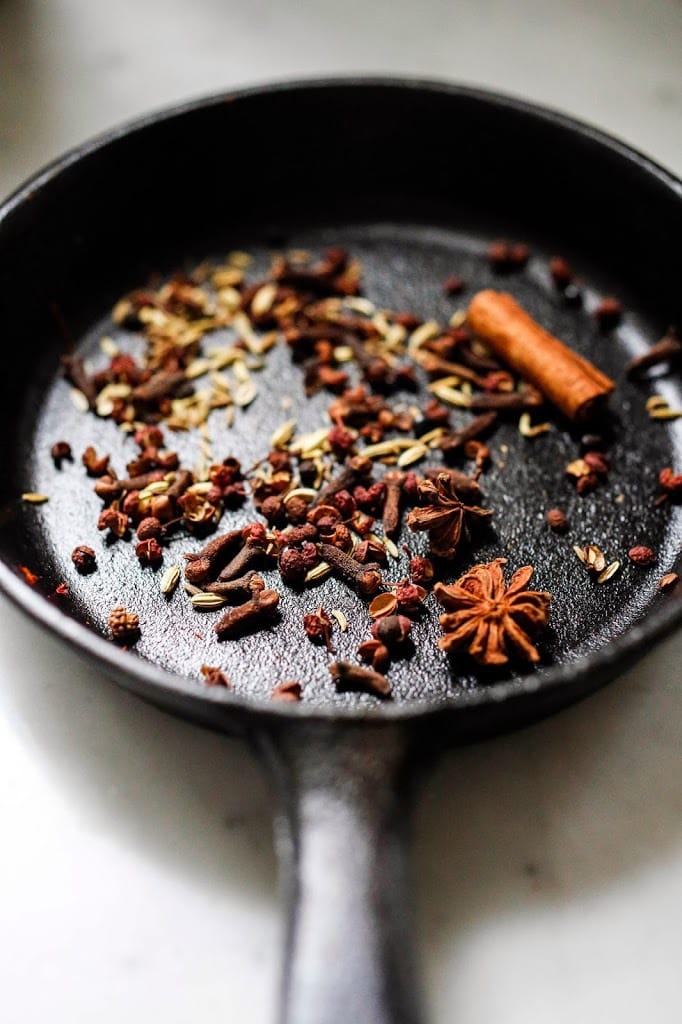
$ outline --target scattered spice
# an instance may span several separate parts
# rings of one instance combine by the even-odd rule
[[[400,614],[391,614],[377,618],[372,627],[372,634],[374,638],[384,644],[389,650],[396,646],[400,646],[410,635],[412,623],[408,617]]]
[[[622,305],[617,299],[609,296],[602,299],[594,310],[594,316],[598,323],[601,329],[606,330],[615,326],[621,322],[623,310]]]
[[[137,637],[139,633],[139,618],[137,614],[133,612],[129,612],[124,606],[116,606],[110,613],[108,622],[110,630],[114,639],[125,641],[129,641]]]
[[[490,563],[476,565],[451,586],[437,582],[434,589],[435,598],[447,610],[439,619],[445,634],[439,642],[440,648],[449,653],[464,649],[478,662],[485,665],[505,665],[513,654],[533,663],[537,663],[541,656],[531,640],[547,625],[551,597],[550,593],[530,591],[526,587],[534,571],[533,566],[524,566],[516,571],[507,586],[502,571],[506,559],[499,558]]]
[[[573,547],[574,552],[578,558],[586,567],[590,571],[597,574],[601,574],[606,568],[606,560],[604,554],[596,545],[589,544],[582,547],[575,545]]]
[[[382,584],[382,578],[379,566],[373,563],[363,564],[333,545],[322,542],[316,546],[320,557],[330,568],[332,572],[363,596],[370,596],[378,591]]]
[[[410,562],[409,566],[410,572],[410,578],[414,584],[420,584],[432,581],[436,572],[432,561],[428,558],[421,556],[415,556],[410,558]]]
[[[656,553],[649,547],[642,545],[631,547],[628,553],[629,559],[635,564],[642,567],[649,567],[656,563]]]
[[[372,637],[359,644],[358,656],[370,669],[342,661],[329,667],[338,688],[389,696],[392,689],[384,674],[397,650],[409,651],[412,619],[426,613],[424,587],[437,577],[432,559],[409,553],[409,579],[384,583],[382,569],[403,556],[396,545],[404,509],[410,530],[427,533],[432,555],[447,558],[469,553],[476,526],[488,523],[493,510],[481,507],[481,478],[492,460],[487,438],[505,418],[519,417],[519,434],[530,439],[550,430],[550,422],[533,422],[545,400],[578,423],[600,410],[614,386],[608,377],[543,329],[509,295],[488,289],[475,295],[467,311],[457,309],[445,326],[409,313],[379,309],[360,293],[360,265],[337,247],[317,261],[302,251],[273,257],[269,271],[254,282],[248,279],[249,254],[233,252],[222,267],[204,266],[160,285],[137,290],[116,304],[114,321],[137,332],[144,345],[134,358],[108,338],[100,346],[109,364],[91,375],[77,355],[63,358],[74,405],[117,423],[140,449],[120,474],[90,445],[82,459],[103,506],[97,526],[123,541],[131,541],[141,564],[158,564],[171,534],[204,538],[218,529],[222,517],[251,498],[261,520],[219,535],[185,556],[185,589],[197,611],[231,607],[214,626],[220,639],[270,625],[280,598],[257,571],[276,567],[284,584],[300,589],[318,583],[331,573],[369,601]],[[442,649],[464,650],[482,665],[504,664],[515,654],[534,664],[540,658],[533,641],[548,619],[550,594],[526,590],[533,568],[518,569],[506,587],[499,559],[473,567],[452,586],[437,582],[433,592],[444,607]],[[295,419],[286,419],[270,437],[271,450],[247,471],[232,456],[215,461],[207,419],[212,410],[224,409],[229,422],[258,396],[256,375],[279,338],[301,368],[306,393],[330,392],[329,422],[297,437]],[[580,494],[588,493],[606,479],[610,465],[602,437],[585,435],[579,456],[566,467]],[[164,450],[163,428],[200,431],[200,462],[190,471],[176,452]],[[673,329],[628,369],[633,377],[654,365],[679,363],[681,344]],[[527,264],[528,246],[501,241],[491,244],[487,257],[495,272],[511,272]],[[320,608],[302,620],[307,636],[331,649],[332,619],[346,631],[346,615]],[[566,305],[581,302],[572,269],[562,257],[553,257],[548,270]],[[594,545],[573,549],[600,584],[620,570]],[[115,639],[133,638],[139,630],[138,617],[120,606],[111,612],[110,627]],[[682,495],[682,477],[666,467],[659,475],[660,503]],[[426,402],[390,401],[392,393],[416,389],[416,369],[430,378]],[[601,327],[614,326],[622,317],[621,303],[606,297],[594,312]],[[651,396],[646,405],[650,417],[667,421],[681,415],[660,396]],[[79,573],[96,569],[95,551],[81,544],[71,555]],[[272,689],[273,700],[300,700],[300,683],[284,681]],[[180,566],[171,566],[159,581],[162,594],[171,595],[181,578]],[[545,514],[549,527],[560,533],[569,527],[564,511],[554,507]],[[228,328],[236,340],[203,349],[204,336]],[[230,685],[217,667],[202,666],[205,685]],[[57,467],[73,454],[67,442],[57,442],[50,451]],[[651,564],[652,550],[639,545],[628,552],[635,565]],[[454,274],[442,283],[446,295],[459,295],[465,283]],[[23,500],[38,504],[48,496],[28,491]],[[470,474],[433,459],[455,464],[470,460]],[[291,416],[292,402],[287,395],[280,405]]]
[[[658,587],[661,592],[666,593],[672,593],[677,588],[680,578],[676,572],[672,572],[663,576],[659,581]]]
[[[74,459],[71,447],[69,443],[65,441],[58,441],[51,447],[51,456],[57,468],[61,468],[62,461],[70,460]]]
[[[271,693],[271,699],[283,702],[297,702],[301,700],[302,694],[302,688],[300,683],[296,681],[283,681],[275,686]]]
[[[330,653],[332,651],[331,636],[331,631],[332,625],[330,617],[324,609],[320,607],[317,612],[304,615],[303,620],[304,631],[310,640],[317,643],[322,643]]]
[[[173,593],[179,581],[181,575],[181,571],[179,565],[171,565],[166,571],[160,581],[160,591],[167,596]]]
[[[72,551],[71,558],[76,569],[80,574],[84,575],[89,574],[95,571],[97,567],[95,550],[90,547],[85,545],[79,545]]]
[[[488,259],[493,269],[498,272],[508,271],[523,268],[526,264],[530,255],[528,247],[522,243],[509,243],[505,241],[495,241],[488,247]]]
[[[465,287],[464,282],[458,275],[452,275],[445,279],[442,286],[443,292],[448,296],[453,296],[461,294]]]
[[[109,454],[99,457],[94,447],[88,446],[83,453],[81,460],[86,469],[89,476],[98,477],[103,475],[108,469],[110,458]]]
[[[243,604],[231,609],[216,623],[214,630],[220,639],[232,638],[250,630],[264,628],[270,623],[279,601],[279,594],[273,590],[264,589],[251,599]]]
[[[19,564],[18,569],[26,582],[30,586],[34,586],[39,581],[40,577],[29,569],[26,565]]]
[[[597,583],[602,584],[612,578],[620,568],[620,561],[617,560],[610,563],[597,577]]]
[[[665,467],[660,471],[658,479],[660,486],[664,493],[659,498],[657,502],[659,504],[667,500],[677,501],[682,498],[682,473],[675,474],[671,467]]]
[[[580,421],[592,416],[604,402],[614,387],[613,382],[594,366],[545,330],[528,315],[509,294],[488,290],[477,292],[469,306],[468,317],[473,330],[510,366],[543,393],[545,397],[570,419]]]
[[[201,665],[201,673],[203,677],[205,685],[211,687],[218,687],[231,688],[231,683],[227,676],[222,671],[219,667],[206,665]]]
[[[151,538],[139,542],[136,546],[135,551],[137,557],[142,565],[157,565],[163,560],[163,550],[156,539]]]
[[[419,486],[420,499],[425,503],[423,507],[414,509],[408,514],[407,525],[414,531],[424,531],[428,533],[432,552],[441,557],[450,558],[454,556],[461,541],[471,541],[471,526],[489,521],[493,511],[481,507],[464,505],[455,492],[451,478],[447,473],[440,473],[435,483],[429,480],[423,480]]]
[[[385,592],[377,595],[371,602],[368,608],[368,613],[373,620],[387,615],[391,615],[398,609],[398,601],[396,595],[392,593]]]
[[[565,259],[559,256],[550,258],[549,265],[550,274],[554,283],[560,290],[564,290],[573,281],[573,270]]]
[[[353,691],[367,692],[378,697],[387,698],[391,693],[391,685],[384,675],[374,670],[366,669],[347,661],[338,661],[328,667],[338,692]]]
[[[564,511],[559,508],[551,508],[546,514],[546,520],[551,529],[560,533],[565,532],[568,528],[568,520]]]
[[[646,351],[643,355],[634,358],[626,365],[626,372],[629,377],[635,378],[641,375],[648,369],[667,364],[671,368],[682,363],[682,345],[675,328],[671,326],[664,337]]]

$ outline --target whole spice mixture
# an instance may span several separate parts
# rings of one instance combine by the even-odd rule
[[[445,326],[403,310],[381,309],[362,293],[361,265],[343,250],[333,247],[318,259],[298,251],[273,256],[268,272],[250,279],[248,253],[235,252],[221,265],[202,264],[193,274],[179,273],[158,287],[137,289],[116,303],[113,322],[136,336],[129,353],[110,337],[100,343],[108,364],[93,374],[76,354],[62,358],[75,407],[114,423],[130,437],[131,456],[124,467],[93,445],[73,454],[68,440],[55,440],[50,454],[61,479],[65,462],[80,461],[101,506],[94,528],[70,554],[76,573],[98,579],[97,530],[107,545],[130,545],[131,566],[169,602],[183,591],[199,623],[208,615],[213,636],[224,642],[274,628],[287,613],[286,590],[304,594],[332,576],[358,608],[367,633],[351,659],[334,655],[349,628],[349,614],[313,596],[297,625],[302,645],[317,647],[339,692],[353,690],[385,699],[392,694],[391,664],[412,657],[420,621],[440,615],[442,657],[483,670],[508,663],[537,665],[550,615],[551,593],[528,588],[535,569],[500,557],[478,564],[475,550],[491,539],[504,510],[504,494],[486,493],[486,472],[513,457],[505,443],[496,448],[495,435],[502,422],[518,421],[519,457],[530,458],[534,441],[566,423],[587,424],[602,411],[614,385],[608,376],[537,323],[509,293],[489,288],[471,295]],[[269,445],[247,466],[228,451],[215,452],[209,423],[218,414],[228,429],[259,396],[259,375],[275,346],[286,349],[300,372],[306,396],[328,395],[326,412],[316,428],[301,434],[291,402],[283,423],[273,422]],[[640,573],[657,564],[656,552],[637,542],[610,563],[595,542],[569,535],[580,525],[560,507],[546,503],[537,508],[538,524],[594,584],[606,583],[624,566]],[[603,435],[584,434],[568,464],[557,465],[555,484],[583,495],[608,487],[611,462]],[[679,365],[680,344],[672,327],[664,339],[627,368],[632,377],[643,376],[650,367]],[[520,243],[495,242],[488,251],[489,267],[508,278],[525,268],[531,253]],[[571,266],[554,256],[546,272],[568,307],[581,298]],[[113,639],[132,645],[141,634],[135,609],[112,608],[108,623]],[[682,476],[671,467],[661,467],[656,505],[680,501]],[[199,438],[200,462],[187,466],[168,441],[173,433],[190,431]],[[607,296],[593,312],[602,331],[614,329],[624,313],[618,301]],[[295,680],[271,683],[271,699],[294,702],[305,698],[305,687]],[[220,665],[201,666],[201,685],[226,690],[233,686]],[[445,296],[457,297],[470,286],[454,273],[441,283]],[[170,541],[187,539],[179,564],[163,564]],[[653,418],[675,418],[667,402],[649,400],[647,410]],[[40,506],[49,495],[26,491],[23,502]],[[662,578],[660,590],[672,591],[674,573]]]

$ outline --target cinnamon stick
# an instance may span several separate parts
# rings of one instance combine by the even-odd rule
[[[604,402],[614,387],[614,383],[601,371],[549,333],[521,308],[510,294],[487,289],[477,293],[469,305],[468,320],[474,332],[489,345],[492,350],[512,368],[540,390],[546,398],[572,420],[584,421],[590,418]]]

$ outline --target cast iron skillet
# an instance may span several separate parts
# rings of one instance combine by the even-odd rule
[[[278,832],[289,911],[281,1020],[293,1024],[414,1022],[422,1019],[414,981],[404,857],[405,793],[415,765],[448,744],[474,740],[540,718],[599,688],[681,621],[682,600],[657,594],[658,577],[674,568],[682,533],[678,508],[653,506],[658,469],[680,463],[680,434],[673,425],[652,422],[642,408],[650,387],[624,381],[623,362],[681,318],[679,247],[682,211],[681,185],[651,161],[595,130],[548,111],[490,94],[436,83],[371,80],[290,84],[214,97],[138,121],[75,150],[35,177],[0,209],[3,449],[0,585],[17,604],[92,661],[92,667],[161,707],[216,729],[249,736],[271,765],[284,799]],[[333,693],[325,654],[302,638],[300,615],[321,602],[358,618],[353,599],[331,582],[302,597],[286,594],[283,620],[272,632],[217,647],[208,622],[189,610],[181,592],[166,602],[150,572],[137,569],[130,548],[104,546],[94,530],[99,504],[77,463],[57,472],[48,455],[52,442],[66,437],[77,454],[92,440],[121,466],[129,449],[111,424],[75,412],[58,369],[59,354],[73,344],[96,357],[114,299],[156,274],[240,247],[264,259],[272,248],[343,244],[364,261],[367,294],[379,303],[445,319],[455,307],[440,291],[443,277],[457,271],[471,289],[496,284],[483,256],[488,240],[499,236],[527,241],[535,254],[526,270],[504,282],[539,319],[617,378],[610,485],[578,499],[561,474],[577,443],[564,425],[524,450],[513,422],[495,435],[495,459],[484,489],[496,511],[495,535],[484,539],[479,558],[506,553],[511,569],[530,561],[537,567],[536,584],[555,593],[551,626],[539,671],[483,680],[436,654],[437,616],[417,628],[415,656],[395,666],[393,702]],[[215,449],[244,457],[263,455],[270,431],[284,418],[278,403],[284,394],[301,403],[300,375],[282,352],[260,379],[262,395],[231,433],[214,428]],[[584,309],[567,309],[548,281],[546,258],[557,251],[573,262],[584,278]],[[121,651],[105,638],[106,616],[116,602],[138,610],[143,632],[135,653]],[[588,578],[569,548],[590,541],[626,563],[620,574],[601,588]],[[607,337],[599,334],[588,311],[600,293],[621,297],[628,311],[624,326]],[[98,547],[99,573],[78,578],[68,558],[72,547],[84,541]],[[201,663],[223,664],[236,685],[233,693],[206,689],[197,678]],[[306,699],[295,707],[266,700],[273,681],[300,678]],[[542,522],[547,506],[566,506],[573,528],[566,541],[549,534]],[[660,553],[655,570],[637,570],[623,557],[630,545],[647,542]],[[301,427],[318,425],[323,399],[297,408]],[[364,630],[357,626],[338,638],[338,654],[351,656]],[[47,506],[22,507],[17,495],[30,488],[51,494]],[[682,405],[679,387],[668,380],[655,383],[672,405]],[[17,573],[23,563],[42,577],[32,590]],[[68,580],[70,597],[45,599],[60,580]],[[178,561],[189,542],[179,540],[165,562]],[[191,459],[194,440],[179,438],[180,453]]]

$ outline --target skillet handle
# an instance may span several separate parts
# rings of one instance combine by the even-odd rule
[[[274,827],[282,887],[287,905],[286,941],[279,1024],[420,1024],[423,1020],[419,1003],[413,947],[411,903],[407,883],[407,831],[409,802],[405,777],[407,742],[402,727],[289,722],[285,729],[259,737],[261,751],[265,750],[281,799]]]

